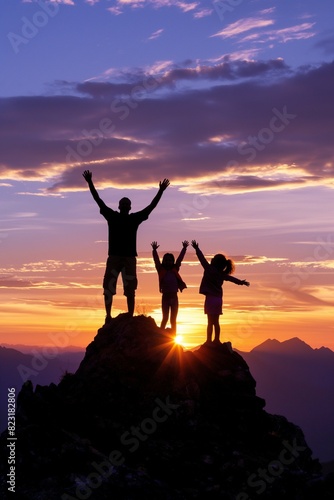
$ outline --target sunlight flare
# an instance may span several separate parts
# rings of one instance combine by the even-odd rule
[[[178,334],[175,337],[174,342],[175,344],[182,345],[183,341],[183,339],[182,335]]]

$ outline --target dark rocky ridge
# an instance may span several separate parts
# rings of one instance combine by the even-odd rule
[[[251,498],[304,500],[333,498],[332,482],[322,479],[319,463],[314,459],[301,430],[281,416],[268,414],[264,409],[265,401],[256,396],[256,384],[243,358],[227,343],[216,346],[201,346],[196,352],[184,351],[157,327],[153,319],[142,316],[131,318],[121,315],[99,331],[75,374],[66,374],[58,385],[37,386],[34,392],[30,382],[26,382],[19,395],[16,419],[17,452],[16,469],[16,497],[20,500],[66,500],[80,499],[117,500],[246,499]],[[6,492],[7,464],[1,464],[1,491]],[[5,451],[7,436],[5,432],[1,437],[1,448]]]

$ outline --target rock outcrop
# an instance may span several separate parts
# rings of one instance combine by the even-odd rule
[[[112,320],[110,324],[100,329],[75,374],[65,374],[59,384],[33,388],[31,382],[25,383],[18,397],[16,420],[16,498],[23,500],[113,500],[143,500],[225,499],[243,500],[255,498],[297,500],[331,498],[330,483],[323,480],[318,460],[314,460],[300,428],[280,416],[268,414],[264,409],[266,401],[256,396],[256,384],[244,359],[227,343],[216,345],[203,345],[196,351],[186,351],[158,328],[152,318],[141,316],[131,318],[124,314]],[[1,464],[1,491],[7,491],[8,463]],[[7,432],[1,436],[1,448],[7,456]]]

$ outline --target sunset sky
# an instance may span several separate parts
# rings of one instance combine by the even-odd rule
[[[151,254],[151,240],[159,241],[159,253],[172,252],[177,256],[184,240],[197,239],[206,257],[221,252],[236,260],[235,277],[251,281],[250,289],[225,283],[221,341],[230,340],[235,348],[247,351],[270,337],[281,341],[297,336],[315,348],[324,345],[334,350],[333,319],[334,292],[333,161],[334,4],[332,0],[223,0],[219,1],[145,0],[9,0],[1,20],[0,133],[0,196],[1,215],[0,238],[1,269],[0,284],[1,344],[87,346],[104,322],[102,281],[107,253],[107,226],[82,177],[83,170],[91,169],[97,190],[105,203],[116,210],[120,197],[129,196],[134,212],[148,205],[157,192],[159,181],[169,177],[171,184],[149,219],[140,226],[138,237],[138,280],[136,314],[151,315],[160,325],[161,315],[157,276]],[[189,287],[180,295],[179,331],[187,348],[205,342],[206,317],[203,312],[204,297],[197,292],[203,271],[190,246],[180,272]],[[120,282],[112,315],[126,310]]]

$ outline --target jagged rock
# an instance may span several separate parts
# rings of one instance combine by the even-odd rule
[[[76,373],[65,375],[59,384],[33,388],[31,382],[26,382],[18,396],[16,486],[18,498],[25,500],[115,499],[120,500],[230,499],[245,500],[249,498],[274,499],[288,498],[292,500],[330,498],[330,485],[323,480],[318,461],[314,459],[301,430],[281,416],[270,415],[264,409],[266,401],[256,396],[256,383],[244,359],[232,349],[231,343],[204,345],[194,352],[186,351],[157,327],[153,319],[143,316],[131,317],[120,315],[98,331]],[[6,492],[6,463],[1,468],[1,491]],[[1,448],[6,449],[7,433],[1,436]]]

